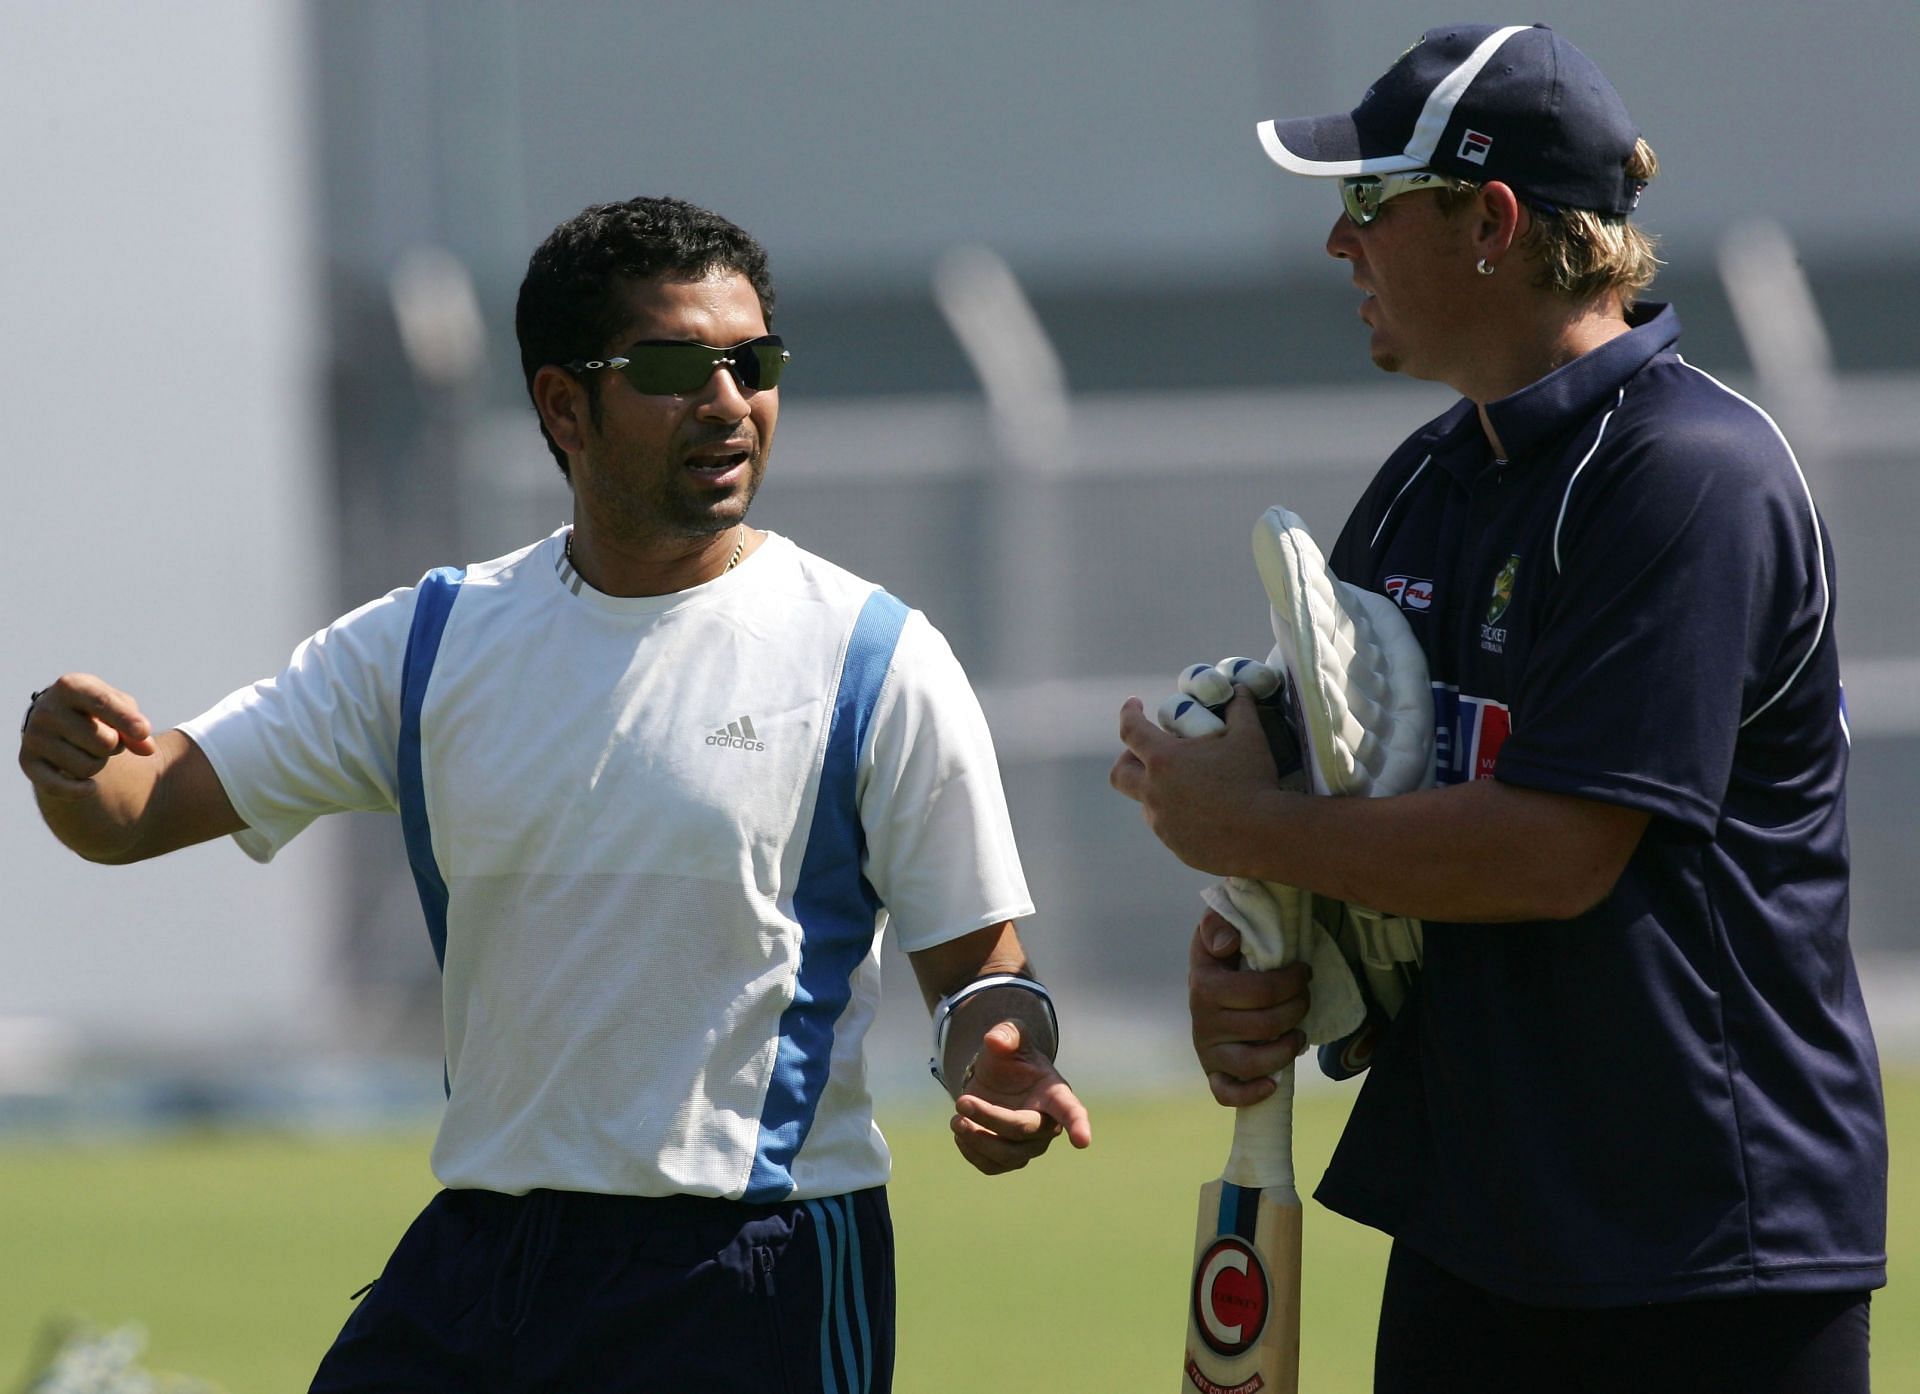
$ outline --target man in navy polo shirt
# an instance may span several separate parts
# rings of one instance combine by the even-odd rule
[[[1361,499],[1330,556],[1338,576],[1396,598],[1428,656],[1436,705],[1439,787],[1390,799],[1318,799],[1281,791],[1249,697],[1237,695],[1219,740],[1177,741],[1128,702],[1113,779],[1172,851],[1204,871],[1277,881],[1426,921],[1424,971],[1379,1049],[1317,1198],[1393,1236],[1376,1357],[1376,1390],[1867,1390],[1868,1291],[1885,1283],[1886,1146],[1877,1061],[1848,942],[1847,734],[1838,673],[1832,549],[1792,450],[1766,413],[1681,357],[1674,311],[1634,301],[1655,270],[1651,241],[1627,220],[1657,164],[1608,81],[1574,46],[1543,27],[1460,26],[1429,31],[1346,115],[1263,123],[1262,146],[1289,172],[1338,180],[1345,205],[1326,247],[1351,270],[1378,367],[1452,385],[1463,399],[1395,451]],[[1223,1104],[1264,1098],[1268,1075],[1300,1050],[1300,972],[1234,973],[1232,931],[1210,917],[1195,936],[1195,1045]]]

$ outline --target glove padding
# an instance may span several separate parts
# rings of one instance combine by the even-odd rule
[[[1334,578],[1300,518],[1278,506],[1262,516],[1253,534],[1254,556],[1270,601],[1275,646],[1265,666],[1240,658],[1188,668],[1179,679],[1180,694],[1161,705],[1160,725],[1183,736],[1204,735],[1224,729],[1215,710],[1230,699],[1235,682],[1248,687],[1264,707],[1280,706],[1291,743],[1264,717],[1283,783],[1323,794],[1387,796],[1431,785],[1435,759],[1432,702],[1424,655],[1397,606],[1386,598]],[[1403,1006],[1422,955],[1420,922],[1350,905],[1277,884],[1229,878],[1202,893],[1209,905],[1239,928],[1248,966],[1268,969],[1305,957],[1313,966],[1312,1004],[1302,1027],[1328,1075],[1343,1079],[1366,1068],[1380,1030]]]
[[[1253,533],[1254,558],[1270,601],[1276,646],[1268,663],[1287,674],[1293,717],[1315,793],[1374,797],[1409,792],[1432,784],[1435,758],[1432,696],[1424,654],[1394,601],[1333,577],[1301,519],[1284,508],[1274,506],[1262,516]]]

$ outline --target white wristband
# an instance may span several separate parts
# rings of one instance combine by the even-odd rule
[[[955,1009],[967,999],[990,988],[1010,987],[1033,993],[1040,998],[1054,1036],[1056,1052],[1059,1036],[1057,1016],[1050,994],[1044,985],[1037,980],[1013,974],[993,974],[972,981],[938,1002],[933,1015],[933,1054],[929,1062],[931,1075],[945,1088],[949,1088],[942,1071],[951,1016]]]

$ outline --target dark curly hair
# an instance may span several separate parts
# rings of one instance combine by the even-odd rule
[[[680,199],[639,196],[628,201],[590,206],[555,229],[532,255],[518,295],[514,321],[529,398],[538,369],[604,353],[625,316],[618,292],[622,280],[698,279],[715,272],[741,274],[750,282],[771,330],[775,296],[764,249],[744,230],[716,214]],[[583,378],[594,420],[598,422],[598,374]],[[568,474],[568,461],[541,421],[540,429],[564,476]]]

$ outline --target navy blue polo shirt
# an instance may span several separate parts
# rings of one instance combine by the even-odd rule
[[[1487,410],[1509,456],[1497,461],[1467,400],[1418,431],[1385,463],[1331,554],[1337,575],[1395,598],[1426,651],[1434,687],[1442,783],[1486,778],[1643,809],[1653,818],[1615,889],[1589,913],[1559,923],[1428,923],[1424,975],[1373,1064],[1317,1197],[1332,1209],[1382,1229],[1473,1284],[1522,1302],[1571,1307],[1880,1286],[1885,1282],[1886,1143],[1877,1061],[1848,941],[1847,738],[1835,640],[1831,546],[1790,447],[1765,413],[1680,357],[1675,313],[1649,305],[1624,334]]]

